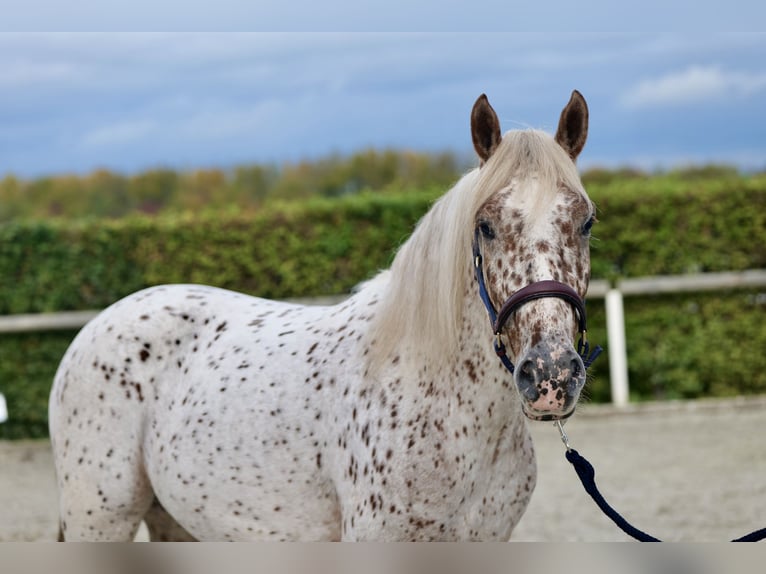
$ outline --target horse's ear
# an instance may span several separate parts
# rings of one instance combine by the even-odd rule
[[[499,121],[485,94],[482,94],[476,101],[473,107],[471,115],[471,129],[473,144],[482,164],[488,160],[499,144],[502,138]]]
[[[586,101],[579,91],[574,90],[567,105],[562,111],[555,139],[568,154],[573,161],[575,161],[584,147],[587,139],[589,112]]]

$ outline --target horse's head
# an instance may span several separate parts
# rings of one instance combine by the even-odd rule
[[[497,334],[495,346],[507,352],[506,366],[512,371],[525,414],[534,420],[557,420],[571,415],[585,381],[585,366],[573,343],[584,326],[584,312],[581,301],[587,290],[590,273],[589,239],[596,212],[582,185],[574,163],[585,144],[588,126],[588,110],[584,98],[576,90],[562,112],[555,137],[535,130],[511,131],[502,136],[498,119],[484,94],[475,102],[471,117],[472,139],[481,162],[476,189],[483,199],[474,217],[474,257],[480,290]]]

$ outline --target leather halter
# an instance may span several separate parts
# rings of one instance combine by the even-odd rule
[[[550,297],[562,299],[571,305],[575,310],[580,337],[577,346],[577,351],[583,362],[586,370],[603,350],[597,345],[591,353],[587,337],[587,330],[585,306],[584,301],[574,289],[563,283],[552,280],[545,280],[532,283],[520,289],[511,295],[503,304],[498,313],[492,302],[487,289],[483,269],[483,259],[480,248],[479,237],[480,231],[478,227],[474,231],[473,252],[475,274],[479,287],[479,294],[487,310],[495,338],[493,344],[496,353],[505,367],[513,374],[515,370],[515,366],[509,358],[501,337],[502,331],[510,317],[524,304],[537,299]]]

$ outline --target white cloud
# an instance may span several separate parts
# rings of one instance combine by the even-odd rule
[[[83,136],[82,141],[83,145],[87,147],[97,147],[130,144],[146,138],[151,134],[155,127],[154,122],[146,120],[132,121],[120,122],[94,129],[88,132]]]
[[[682,71],[643,81],[626,92],[621,101],[625,107],[634,108],[683,105],[689,103],[713,100],[726,96],[748,96],[759,91],[766,89],[766,73],[752,73],[723,70],[716,66],[692,66]]]
[[[267,139],[274,136],[268,132],[266,126],[279,122],[280,118],[284,118],[287,114],[282,103],[275,100],[268,100],[257,103],[256,105],[225,109],[218,108],[199,111],[185,118],[175,118],[171,129],[185,137],[195,141],[216,140],[224,140],[254,133],[260,133],[262,138]]]
[[[0,61],[0,86],[3,90],[37,88],[41,85],[54,85],[71,79],[77,76],[79,72],[77,68],[69,63],[58,61],[40,62],[18,59],[10,61]]]

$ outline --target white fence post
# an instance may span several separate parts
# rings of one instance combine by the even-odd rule
[[[623,298],[621,291],[615,288],[609,290],[605,296],[608,349],[610,368],[610,382],[612,402],[615,406],[622,407],[628,405],[629,395],[627,357],[624,317]]]
[[[7,406],[6,401],[4,395],[0,392],[0,423],[6,422],[8,418]]]

